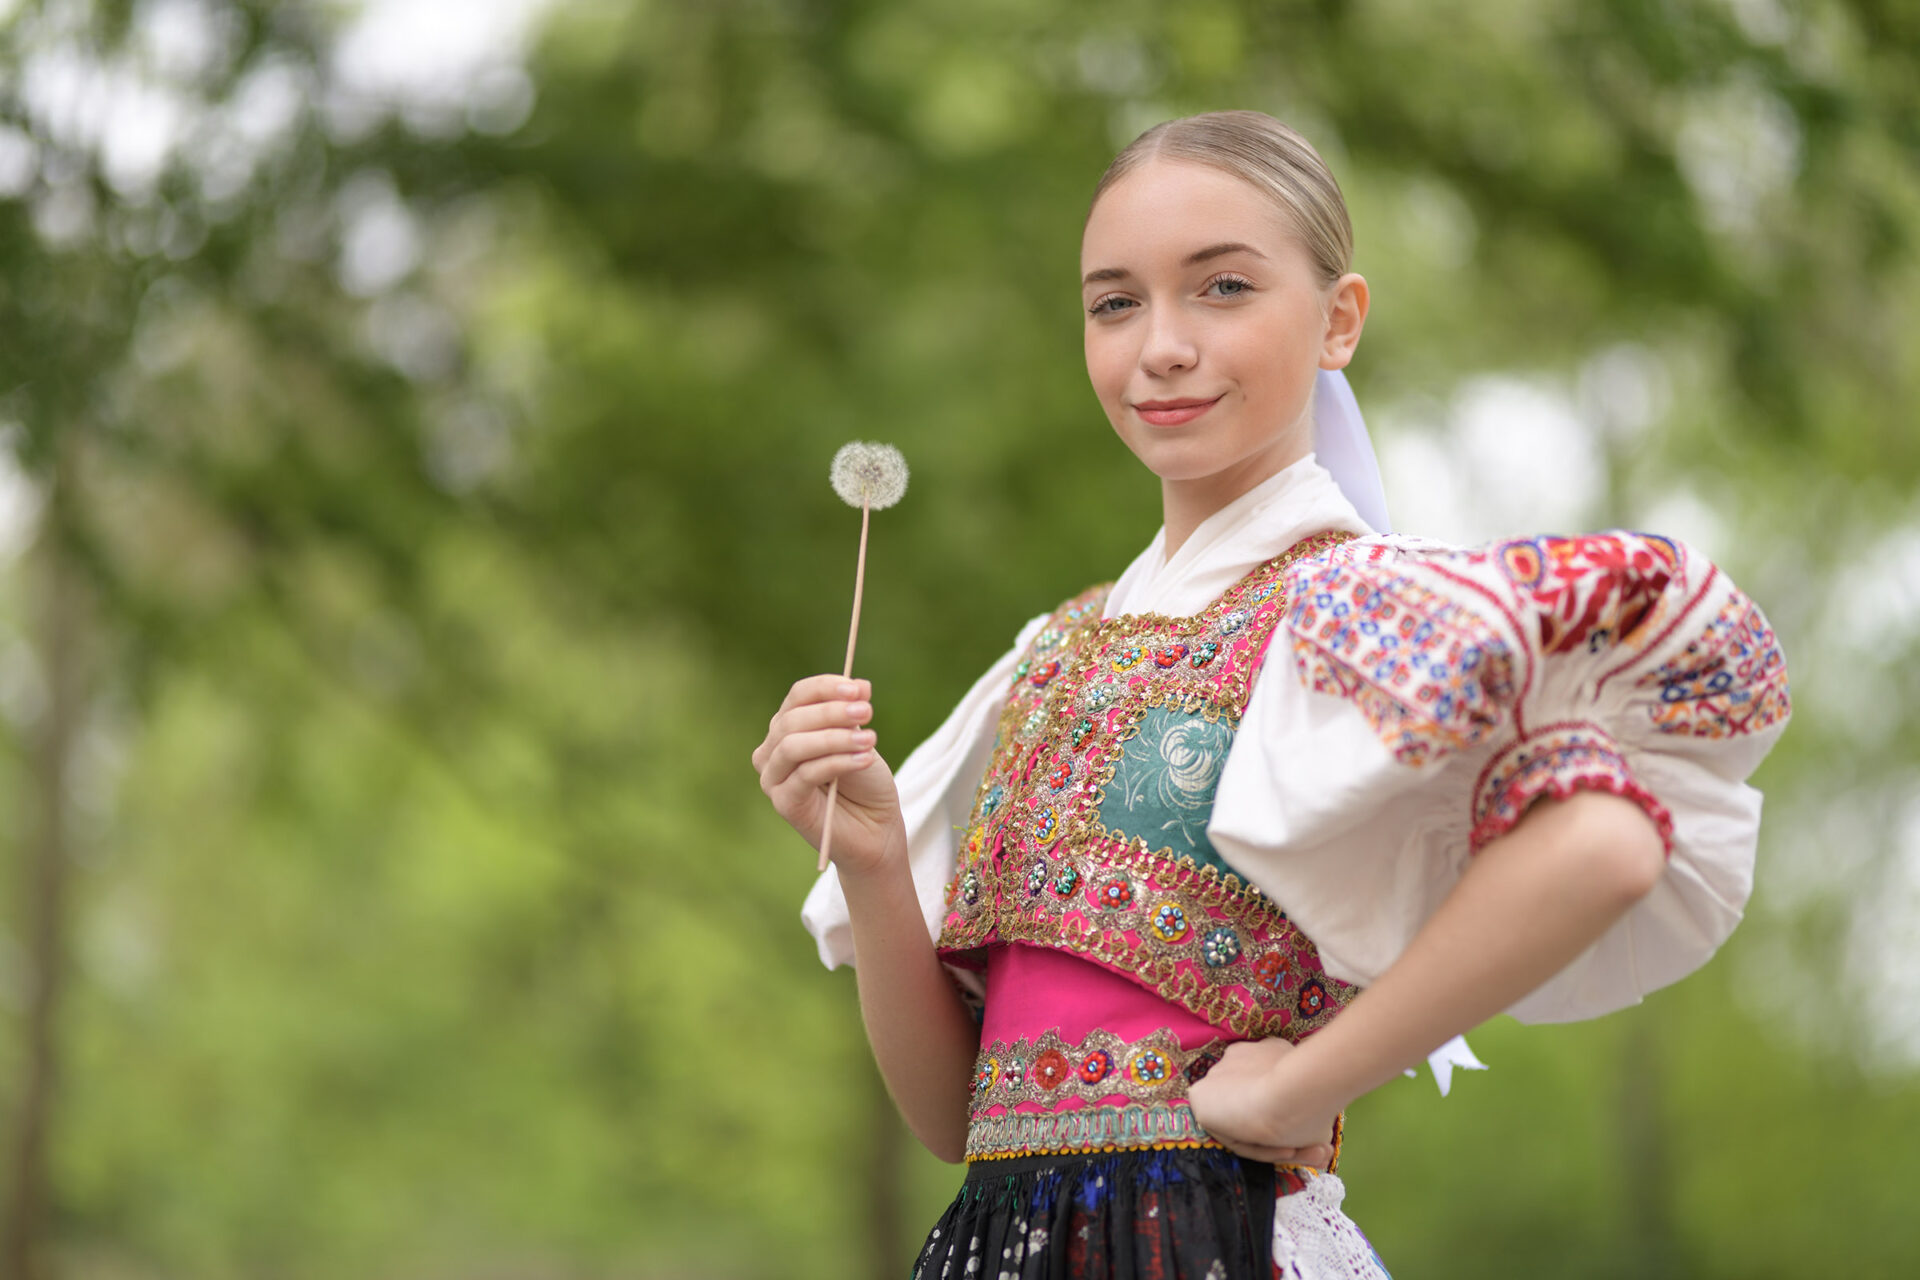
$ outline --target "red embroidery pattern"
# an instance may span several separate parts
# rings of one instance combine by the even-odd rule
[[[1652,721],[1663,732],[1716,739],[1761,731],[1786,719],[1792,707],[1783,653],[1764,615],[1752,601],[1736,590],[1706,628],[1680,654],[1639,679],[1638,688],[1659,687],[1660,701],[1651,708]]]
[[[1513,693],[1512,660],[1506,642],[1475,614],[1402,573],[1380,565],[1327,556],[1288,585],[1294,605],[1287,621],[1298,672],[1310,689],[1346,698],[1358,708],[1400,762],[1415,766],[1485,740],[1502,722],[1502,707]]]
[[[1103,827],[1099,816],[1105,788],[1146,712],[1163,707],[1237,727],[1265,649],[1287,605],[1282,585],[1288,567],[1349,537],[1323,533],[1258,568],[1192,618],[1134,615],[1100,621],[1106,588],[1091,590],[1057,610],[1023,657],[1002,715],[993,755],[964,835],[960,865],[946,888],[949,909],[938,944],[949,963],[965,964],[969,952],[992,941],[1022,942],[1072,952],[1116,970],[1219,1027],[1246,1038],[1278,1034],[1295,1041],[1328,1022],[1357,990],[1324,974],[1316,949],[1273,902],[1235,875]]]
[[[1485,844],[1513,829],[1533,803],[1544,797],[1564,799],[1581,789],[1597,789],[1636,800],[1654,821],[1670,855],[1674,825],[1670,813],[1632,774],[1613,740],[1591,723],[1551,724],[1496,756],[1482,775],[1475,792],[1470,850],[1477,853]]]
[[[1584,646],[1593,654],[1626,640],[1648,622],[1676,576],[1684,572],[1681,551],[1670,539],[1648,534],[1610,533],[1572,537],[1543,537],[1497,543],[1480,556],[1498,563],[1509,579],[1525,591],[1539,610],[1541,652],[1549,654],[1567,653]]]

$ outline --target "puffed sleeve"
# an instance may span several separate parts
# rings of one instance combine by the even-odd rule
[[[1513,828],[1534,801],[1590,788],[1628,797],[1645,809],[1667,845],[1667,868],[1654,890],[1561,973],[1509,1010],[1524,1022],[1573,1021],[1621,1008],[1700,967],[1737,925],[1750,892],[1762,797],[1744,782],[1781,733],[1791,710],[1784,658],[1764,615],[1717,567],[1684,544],[1656,535],[1620,532],[1513,540],[1470,551],[1398,536],[1359,538],[1297,565],[1287,579],[1288,611],[1271,644],[1220,780],[1209,836],[1224,858],[1283,907],[1315,942],[1330,973],[1364,986],[1391,965],[1482,846]]]
[[[976,682],[934,734],[913,751],[895,774],[907,834],[911,874],[931,937],[937,938],[945,912],[944,888],[955,867],[958,828],[964,827],[991,754],[998,714],[1006,698],[1018,662],[1050,615],[1042,614],[1027,623],[1010,649]],[[802,908],[802,922],[816,940],[822,962],[830,969],[853,961],[853,943],[847,904],[834,866],[829,866],[807,895]]]

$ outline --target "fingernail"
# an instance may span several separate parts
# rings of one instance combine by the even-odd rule
[[[864,746],[871,746],[876,740],[876,733],[871,730],[858,730],[854,735],[854,743]]]
[[[855,702],[848,707],[849,715],[856,719],[863,718],[871,712],[871,705],[865,702]]]
[[[838,688],[838,693],[841,698],[851,698],[859,695],[859,688],[857,684],[850,682],[843,682]]]

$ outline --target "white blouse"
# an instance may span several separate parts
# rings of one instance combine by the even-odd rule
[[[1372,534],[1311,454],[1214,514],[1168,559],[1162,530],[1114,585],[1105,614],[1195,614],[1251,570],[1312,533],[1340,529],[1360,536],[1289,571],[1287,617],[1274,637],[1219,779],[1207,836],[1227,862],[1272,898],[1315,942],[1330,974],[1366,986],[1387,970],[1458,879],[1473,851],[1511,827],[1534,799],[1592,786],[1636,799],[1668,839],[1669,865],[1655,889],[1572,964],[1509,1011],[1524,1021],[1579,1020],[1623,1007],[1700,966],[1734,928],[1750,892],[1761,796],[1743,782],[1778,736],[1789,713],[1784,665],[1766,620],[1710,563],[1678,542],[1645,535],[1520,539],[1467,550],[1404,536]],[[1015,666],[1047,615],[1039,616],[897,772],[914,880],[930,936],[938,937],[958,830],[967,822]],[[829,968],[852,960],[851,926],[834,868],[809,893],[801,915]]]

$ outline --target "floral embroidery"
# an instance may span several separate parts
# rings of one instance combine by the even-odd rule
[[[1284,956],[1277,952],[1267,952],[1258,957],[1252,967],[1252,976],[1257,983],[1274,992],[1289,990],[1299,980],[1293,969],[1288,965]]]
[[[1042,1090],[1050,1093],[1060,1087],[1069,1078],[1072,1069],[1066,1054],[1057,1048],[1049,1048],[1038,1053],[1034,1060],[1032,1079]]]
[[[997,1058],[983,1055],[977,1065],[972,1088],[975,1095],[989,1092],[1001,1077],[1000,1063]]]
[[[1552,654],[1569,652],[1582,647],[1596,653],[1633,635],[1647,622],[1684,562],[1677,546],[1667,538],[1646,534],[1612,533],[1569,537],[1545,537],[1497,544],[1483,555],[1495,560],[1514,584],[1526,591],[1539,611],[1541,652]]]
[[[1238,937],[1231,928],[1216,928],[1208,933],[1202,945],[1202,955],[1205,963],[1212,969],[1230,964],[1241,955],[1241,945]],[[1268,955],[1279,955],[1276,951]]]
[[[1654,723],[1662,732],[1718,739],[1761,731],[1786,719],[1792,709],[1784,657],[1771,627],[1757,606],[1738,591],[1732,593],[1717,616],[1676,656],[1640,678],[1637,687],[1659,689],[1659,701],[1649,710]]]
[[[1513,695],[1512,659],[1507,642],[1467,609],[1421,584],[1412,576],[1378,564],[1359,564],[1334,556],[1311,562],[1288,584],[1293,605],[1287,620],[1297,671],[1309,688],[1351,701],[1402,763],[1416,766],[1485,740],[1501,723],[1501,705]]]
[[[1164,1054],[1152,1049],[1145,1049],[1136,1053],[1128,1060],[1126,1072],[1129,1082],[1144,1088],[1151,1088],[1166,1082],[1172,1075],[1173,1069],[1170,1059]]]
[[[1007,696],[991,758],[954,879],[977,876],[977,894],[953,893],[938,945],[952,963],[992,941],[1032,943],[1078,954],[1123,974],[1236,1036],[1305,1035],[1333,1016],[1355,989],[1332,983],[1325,1008],[1316,1018],[1302,1018],[1292,994],[1305,974],[1320,972],[1316,951],[1278,907],[1224,864],[1204,834],[1221,770],[1265,649],[1287,610],[1288,593],[1280,588],[1290,567],[1348,540],[1335,532],[1310,538],[1256,569],[1199,614],[1179,619],[1144,614],[1101,620],[1106,589],[1097,587],[1063,606],[1042,630],[1050,645],[1045,661],[1032,649]]]
[[[1185,914],[1177,904],[1169,903],[1162,903],[1155,912],[1152,923],[1153,932],[1162,942],[1175,943],[1185,939],[1189,931]]]
[[[1078,1077],[1088,1084],[1096,1084],[1106,1079],[1113,1071],[1113,1056],[1105,1049],[1096,1049],[1083,1056],[1077,1069]]]
[[[1229,1042],[1216,1038],[1192,1049],[1182,1049],[1177,1033],[1165,1027],[1131,1039],[1097,1028],[1076,1043],[1067,1043],[1055,1028],[1030,1039],[1023,1037],[1011,1043],[997,1040],[983,1046],[976,1060],[972,1116],[975,1120],[1005,1108],[1037,1104],[1055,1110],[1069,1103],[1094,1104],[1116,1099],[1147,1101],[1184,1098],[1193,1065],[1203,1059],[1216,1061]],[[1033,1062],[1032,1070],[1016,1074],[1009,1063]]]
[[[1631,798],[1641,805],[1653,820],[1669,852],[1672,845],[1673,823],[1669,811],[1633,776],[1613,739],[1593,725],[1582,722],[1548,725],[1530,737],[1513,744],[1490,761],[1475,789],[1470,847],[1474,852],[1514,827],[1535,801],[1548,796],[1561,800],[1581,789],[1596,789]]]

